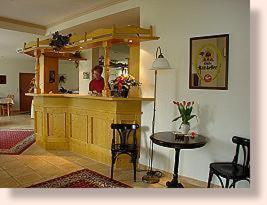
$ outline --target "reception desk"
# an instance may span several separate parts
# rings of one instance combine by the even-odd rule
[[[110,165],[111,163],[111,149],[112,131],[110,127],[111,123],[137,123],[141,126],[141,107],[142,101],[153,101],[153,98],[125,98],[97,97],[88,95],[72,94],[26,94],[34,97],[34,129],[37,143],[45,149],[64,150],[69,150],[75,153],[81,154],[102,163]],[[118,157],[116,164],[117,167],[124,167],[129,165],[129,160],[125,160],[126,156]],[[140,145],[140,128],[137,134],[138,145]]]

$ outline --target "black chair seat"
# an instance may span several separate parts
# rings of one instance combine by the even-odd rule
[[[117,151],[124,152],[122,151],[126,152],[130,152],[137,151],[137,149],[136,145],[132,144],[128,144],[124,145],[120,144],[115,144],[112,148],[111,150],[113,151]]]
[[[242,179],[247,179],[245,178],[249,177],[249,173],[242,165],[236,164],[229,162],[220,162],[218,163],[211,163],[210,165],[210,169],[213,169],[214,173],[222,176],[225,178],[233,179],[237,179],[241,180]]]

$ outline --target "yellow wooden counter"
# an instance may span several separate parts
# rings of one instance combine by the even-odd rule
[[[67,150],[87,156],[90,158],[105,164],[111,165],[111,154],[110,150],[112,137],[112,131],[110,127],[111,123],[137,123],[141,126],[141,105],[142,101],[153,101],[153,98],[125,98],[97,97],[88,95],[74,94],[25,94],[29,96],[34,96],[34,128],[37,144],[38,144],[46,149]],[[117,167],[129,166],[129,160],[124,160],[121,156],[116,163]],[[138,144],[140,144],[140,128],[137,134]]]

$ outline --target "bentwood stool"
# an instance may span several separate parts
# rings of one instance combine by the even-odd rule
[[[131,162],[133,163],[134,175],[134,181],[136,181],[136,167],[138,150],[137,149],[137,143],[136,132],[140,125],[136,124],[111,124],[111,128],[113,131],[113,135],[111,148],[112,158],[111,175],[111,179],[113,179],[113,177],[114,165],[117,157],[122,154],[126,154],[130,156],[131,158]],[[115,134],[118,133],[118,135]]]
[[[210,166],[209,176],[208,183],[208,188],[210,188],[211,181],[213,176],[213,174],[217,176],[222,186],[222,188],[230,188],[233,187],[234,189],[237,182],[242,180],[246,180],[250,183],[250,140],[245,138],[235,136],[232,138],[232,142],[236,144],[236,152],[232,162],[219,162],[211,163]],[[243,153],[243,163],[239,164],[238,162],[239,157],[239,153],[240,147],[242,147]],[[222,177],[226,179],[226,181],[225,186],[221,178]],[[232,183],[229,187],[229,181],[232,180]]]

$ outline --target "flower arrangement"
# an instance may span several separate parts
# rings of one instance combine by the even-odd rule
[[[115,77],[117,78],[110,83],[112,84],[114,88],[117,88],[119,92],[122,91],[123,88],[128,90],[132,87],[136,86],[140,86],[141,84],[140,82],[136,80],[133,76],[129,75],[121,75],[117,77]]]
[[[191,114],[193,109],[194,101],[192,102],[185,102],[187,101],[179,102],[173,101],[174,104],[177,105],[178,111],[179,109],[180,116],[179,116],[172,120],[173,122],[176,121],[181,118],[182,120],[182,122],[179,128],[181,128],[182,124],[187,125],[189,125],[189,121],[193,118],[195,117],[197,120],[197,116]]]
[[[133,76],[129,75],[128,75],[123,74],[119,76],[115,78],[117,79],[111,81],[110,86],[111,84],[112,95],[116,97],[125,97],[125,99],[128,95],[129,91],[131,87],[140,86],[141,84],[140,82],[136,80]]]

